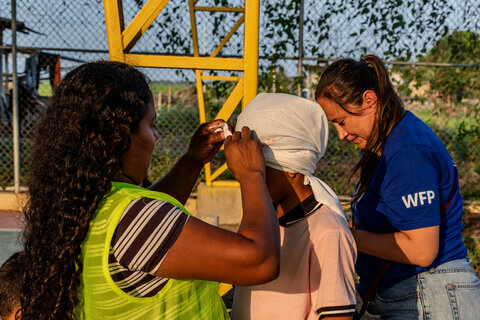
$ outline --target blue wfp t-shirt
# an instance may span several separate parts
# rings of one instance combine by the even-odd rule
[[[407,111],[403,118],[388,136],[384,150],[369,188],[357,203],[352,206],[352,212],[359,229],[380,233],[391,233],[401,230],[409,230],[440,225],[440,238],[438,255],[429,268],[424,268],[419,266],[396,263],[382,279],[377,290],[382,290],[402,280],[448,261],[464,258],[467,252],[462,240],[461,231],[463,227],[461,219],[463,206],[457,178],[454,173],[456,166],[444,145],[430,128],[412,113]],[[359,252],[356,265],[356,271],[360,277],[359,292],[363,296],[384,260]],[[448,200],[454,186],[454,179],[457,179],[453,196],[444,217],[441,216],[441,209]]]

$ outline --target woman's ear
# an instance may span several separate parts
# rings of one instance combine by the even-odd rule
[[[304,179],[304,175],[300,173],[295,173],[285,172],[286,176],[288,180],[291,185],[298,185],[303,186]]]
[[[366,90],[363,94],[362,98],[363,98],[364,109],[367,110],[367,109],[371,109],[372,111],[376,111],[377,105],[377,94],[372,90]]]

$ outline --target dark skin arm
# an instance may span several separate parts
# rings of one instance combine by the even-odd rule
[[[152,190],[166,193],[174,197],[183,204],[185,204],[195,184],[204,165],[209,162],[220,149],[224,140],[223,132],[214,133],[214,129],[209,129],[209,127],[226,122],[222,120],[216,120],[202,124],[196,131],[192,137],[186,154],[182,156],[170,171],[160,180],[148,188]],[[182,180],[182,184],[177,182]]]
[[[345,316],[328,316],[322,319],[340,320],[349,320],[353,319],[353,316],[352,315],[349,315]]]
[[[170,278],[199,279],[210,280],[241,285],[252,285],[270,281],[278,277],[279,267],[279,231],[278,222],[265,183],[265,166],[261,148],[258,142],[250,138],[250,130],[245,126],[241,132],[235,132],[232,137],[228,137],[225,142],[225,154],[228,166],[240,184],[242,196],[243,216],[238,233],[228,231],[208,224],[191,216],[181,233],[156,273],[158,276]]]

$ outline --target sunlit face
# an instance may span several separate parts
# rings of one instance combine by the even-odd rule
[[[374,102],[364,99],[363,105],[359,107],[358,110],[362,110],[360,114],[354,115],[347,112],[339,105],[333,101],[327,98],[321,97],[317,101],[324,111],[329,121],[331,121],[338,133],[338,136],[340,140],[346,139],[351,142],[358,145],[361,149],[365,149],[366,145],[374,124],[376,109],[376,98]]]
[[[149,101],[147,108],[147,112],[140,122],[138,131],[130,135],[131,141],[129,150],[121,157],[122,169],[122,173],[129,181],[128,182],[140,185],[143,180],[147,175],[148,170],[155,145],[159,137],[154,127],[154,125],[156,114],[153,101]]]

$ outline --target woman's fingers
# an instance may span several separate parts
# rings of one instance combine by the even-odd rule
[[[242,131],[236,131],[232,133],[232,138],[233,140],[246,139],[250,139],[250,131],[249,127],[244,126],[241,130]]]
[[[220,149],[223,143],[224,139],[223,127],[225,122],[222,118],[201,124],[192,136],[187,154],[193,163],[194,162],[203,165],[211,160]],[[219,128],[221,132],[216,132]]]
[[[231,138],[227,139],[225,143],[225,154],[227,162],[227,165],[237,180],[241,180],[253,172],[260,172],[263,174],[265,169],[264,160],[260,145],[258,141],[252,140],[250,136],[251,132],[248,127],[244,127],[239,131],[234,132]]]
[[[242,132],[236,131],[232,133],[232,139],[234,140],[238,140],[242,138],[241,133]]]
[[[244,139],[250,139],[251,135],[251,131],[249,127],[245,126],[243,128],[242,126],[241,137]]]

